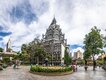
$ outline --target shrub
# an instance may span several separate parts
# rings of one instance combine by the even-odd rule
[[[0,70],[3,70],[2,65],[3,63],[0,62]]]
[[[4,57],[3,60],[4,63],[9,63],[10,62],[10,58],[8,57]]]
[[[8,65],[4,63],[2,66],[3,68],[7,68],[8,66]]]
[[[0,66],[1,65],[4,63],[0,62]]]
[[[72,71],[72,68],[70,67],[65,67],[57,69],[53,69],[52,67],[52,69],[48,67],[45,68],[40,66],[32,66],[30,69],[31,72],[41,72],[50,73],[61,72],[65,72]]]

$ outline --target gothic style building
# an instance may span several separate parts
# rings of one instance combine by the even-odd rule
[[[51,54],[52,60],[48,62],[50,62],[50,63],[55,65],[59,65],[64,63],[64,58],[63,60],[64,56],[65,49],[67,46],[67,40],[64,38],[65,36],[62,32],[59,25],[56,24],[56,21],[55,16],[51,23],[49,27],[46,31],[45,35],[42,35],[43,39],[41,40],[43,40],[43,44],[45,48],[46,51]]]

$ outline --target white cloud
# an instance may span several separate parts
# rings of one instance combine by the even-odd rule
[[[14,1],[8,0],[0,0],[0,24],[4,25],[6,26],[2,26],[8,31],[11,31],[12,33],[11,35],[3,38],[4,41],[3,41],[5,44],[7,40],[8,42],[8,38],[11,37],[14,46],[19,46],[23,43],[26,43],[32,41],[36,35],[37,34],[41,35],[45,33],[45,32],[52,20],[55,14],[56,20],[57,18],[57,23],[59,24],[62,29],[63,33],[65,33],[66,38],[68,39],[68,43],[72,45],[75,44],[83,45],[83,41],[85,34],[87,34],[93,26],[97,26],[98,28],[102,29],[102,34],[104,34],[106,35],[104,31],[106,24],[106,9],[106,0],[101,0],[103,1],[97,0],[94,1],[90,0],[54,0],[27,0],[30,3],[33,10],[36,14],[38,18],[38,20],[33,21],[30,25],[26,24],[22,21],[16,22],[18,23],[13,23],[10,21],[10,17],[8,12],[11,11],[12,7],[22,3],[26,0],[13,0]]]

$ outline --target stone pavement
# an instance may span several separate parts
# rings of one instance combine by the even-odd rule
[[[78,67],[78,71],[74,73],[68,75],[60,76],[42,76],[29,73],[29,68],[31,67],[27,66],[22,66],[18,69],[13,69],[12,67],[8,67],[8,68],[2,71],[0,71],[0,80],[106,80],[106,72],[100,68],[97,68],[96,71],[92,71],[92,67],[89,67],[87,72],[86,70],[85,72],[84,67]]]

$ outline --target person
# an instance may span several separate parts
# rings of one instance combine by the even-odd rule
[[[101,65],[101,64],[98,65],[100,69]]]
[[[20,61],[18,60],[16,60],[16,66],[18,69],[20,65]]]
[[[48,58],[46,58],[45,61],[45,65],[48,66]]]
[[[13,69],[16,69],[16,60],[14,60],[13,63]]]
[[[19,60],[14,60],[13,63],[13,69],[19,68],[20,62]]]
[[[88,67],[87,64],[87,60],[85,58],[85,70],[86,72]]]
[[[77,65],[76,61],[73,61],[72,64],[72,68],[75,73],[77,70]]]

